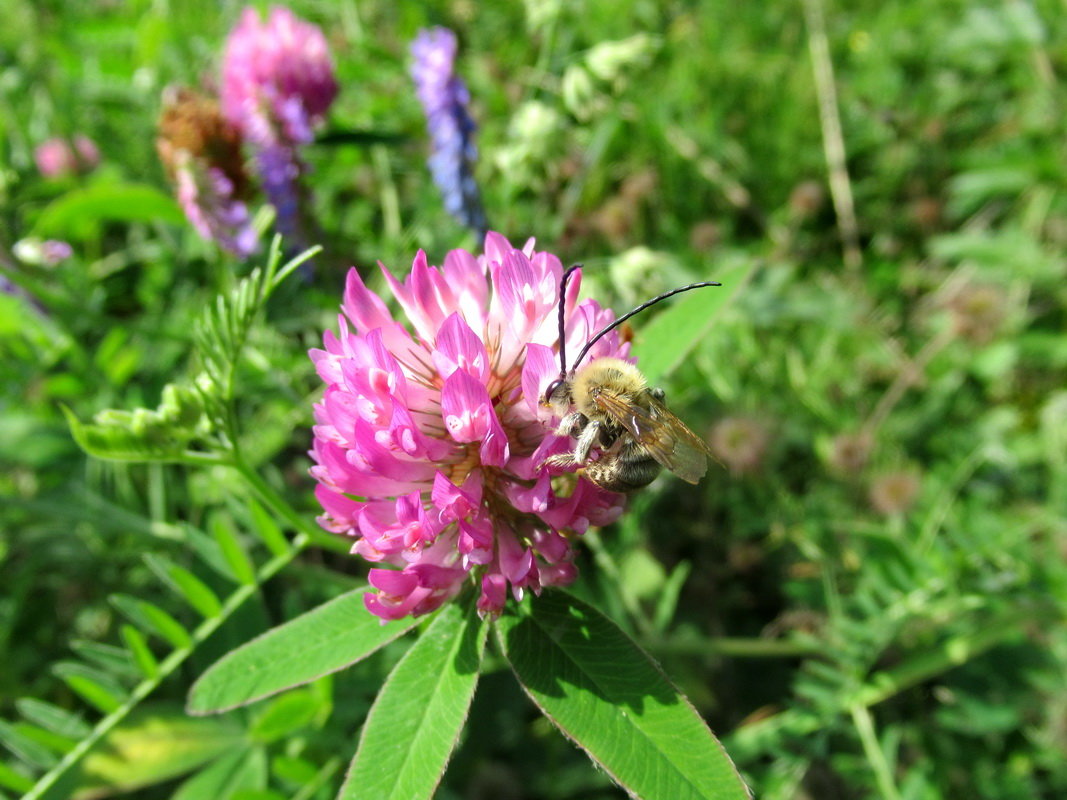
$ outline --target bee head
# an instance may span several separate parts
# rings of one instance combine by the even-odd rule
[[[552,381],[547,388],[541,402],[542,406],[551,406],[566,399],[567,387],[568,382],[565,376],[560,376]]]

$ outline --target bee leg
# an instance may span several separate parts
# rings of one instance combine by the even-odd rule
[[[566,470],[577,465],[573,453],[568,453],[570,452],[551,456],[543,461],[538,466],[538,470],[546,468],[558,468]]]
[[[578,438],[573,454],[575,462],[580,465],[585,463],[588,459],[591,449],[601,436],[602,430],[602,426],[600,422],[594,421],[590,421],[581,432]]]
[[[584,431],[588,419],[579,412],[573,412],[563,417],[555,432],[557,436],[570,437],[576,437]],[[573,452],[552,455],[538,465],[538,470],[548,467],[566,469],[572,468],[580,463],[576,460]]]
[[[568,431],[572,431],[576,428],[580,431],[575,448],[572,452],[553,455],[543,461],[538,468],[553,467],[566,469],[571,467],[584,465],[588,460],[590,451],[601,435],[602,425],[598,422],[590,422],[582,414],[573,414],[566,417],[557,432],[558,435],[574,435],[563,431],[564,425],[568,425]],[[572,417],[577,417],[577,420],[569,421]]]
[[[665,400],[665,392],[662,388],[656,387],[651,387],[648,391],[651,396],[655,399],[661,402]]]
[[[556,430],[556,435],[560,436],[571,437],[576,436],[584,429],[585,416],[578,412],[573,412],[562,419]]]

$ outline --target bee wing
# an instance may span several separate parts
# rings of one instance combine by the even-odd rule
[[[707,456],[711,454],[710,447],[690,430],[658,400],[650,397],[650,409],[646,409],[628,402],[615,393],[602,391],[594,399],[596,405],[622,427],[659,463],[686,481],[695,484],[707,471]]]

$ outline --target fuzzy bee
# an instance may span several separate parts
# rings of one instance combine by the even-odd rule
[[[665,405],[663,390],[648,386],[646,379],[635,366],[617,358],[601,357],[579,367],[589,350],[599,339],[634,315],[675,294],[701,287],[722,285],[714,282],[696,283],[669,291],[629,311],[601,330],[588,341],[568,370],[566,362],[564,322],[564,296],[568,278],[580,264],[564,272],[560,285],[559,308],[560,375],[548,387],[541,401],[561,418],[556,434],[576,438],[574,451],[549,457],[542,465],[565,469],[577,466],[591,482],[609,491],[632,492],[647,486],[664,467],[694,485],[706,472],[710,447],[684,425]],[[595,447],[600,456],[595,460],[589,460]]]

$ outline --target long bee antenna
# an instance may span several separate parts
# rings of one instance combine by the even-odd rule
[[[572,370],[576,368],[590,349],[598,340],[630,318],[653,305],[674,295],[698,288],[713,286],[721,286],[721,283],[708,281],[692,284],[674,289],[664,293],[640,305],[616,319],[591,338],[580,352],[572,365]],[[560,311],[561,327],[561,355],[563,351],[562,338],[562,300]],[[565,273],[564,282],[567,278]]]
[[[560,376],[566,375],[566,364],[565,309],[565,291],[570,277],[574,272],[582,267],[582,264],[575,264],[563,272],[561,279],[559,291],[558,320],[560,365],[561,363]]]

